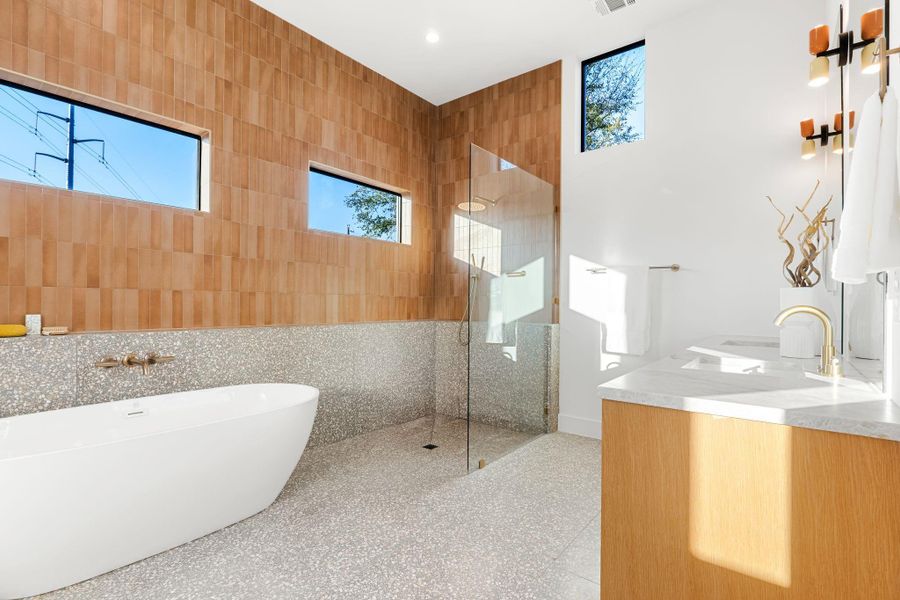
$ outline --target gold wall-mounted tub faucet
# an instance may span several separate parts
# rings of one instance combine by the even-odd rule
[[[164,356],[152,351],[143,358],[138,358],[135,353],[130,353],[122,359],[121,364],[127,367],[133,367],[137,366],[141,367],[142,375],[149,375],[151,366],[167,363],[171,362],[175,360],[175,356]]]

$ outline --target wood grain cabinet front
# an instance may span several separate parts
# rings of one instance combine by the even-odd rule
[[[601,550],[602,600],[830,600],[900,600],[900,443],[877,439],[603,400]]]

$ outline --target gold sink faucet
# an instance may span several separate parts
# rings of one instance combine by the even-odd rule
[[[829,377],[838,378],[842,376],[842,370],[834,343],[834,329],[831,320],[825,312],[818,308],[806,305],[797,305],[788,308],[779,313],[774,322],[776,326],[782,326],[785,320],[796,314],[809,314],[819,319],[824,329],[824,339],[819,370],[819,374]]]

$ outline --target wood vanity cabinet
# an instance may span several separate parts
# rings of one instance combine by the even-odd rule
[[[606,600],[766,600],[771,599],[900,600],[900,443],[866,437],[603,400],[602,456],[601,599]]]

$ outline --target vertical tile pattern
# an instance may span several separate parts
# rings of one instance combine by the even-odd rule
[[[435,241],[432,202],[432,138],[437,108],[247,0],[75,0],[5,0],[0,6],[0,59],[1,69],[40,80],[44,87],[136,111],[210,132],[212,151],[211,211],[202,213],[0,180],[0,322],[21,322],[25,313],[43,313],[47,325],[65,325],[76,331],[159,329],[431,319]],[[413,204],[412,246],[312,232],[307,229],[307,162],[320,162],[410,191]]]
[[[454,230],[454,210],[458,204],[467,200],[469,192],[469,145],[473,143],[513,163],[556,187],[555,205],[559,203],[561,115],[561,63],[556,62],[440,106],[434,151],[437,228],[440,233],[436,248],[434,316],[438,319],[459,319],[465,310],[467,283],[466,262],[455,255]]]

